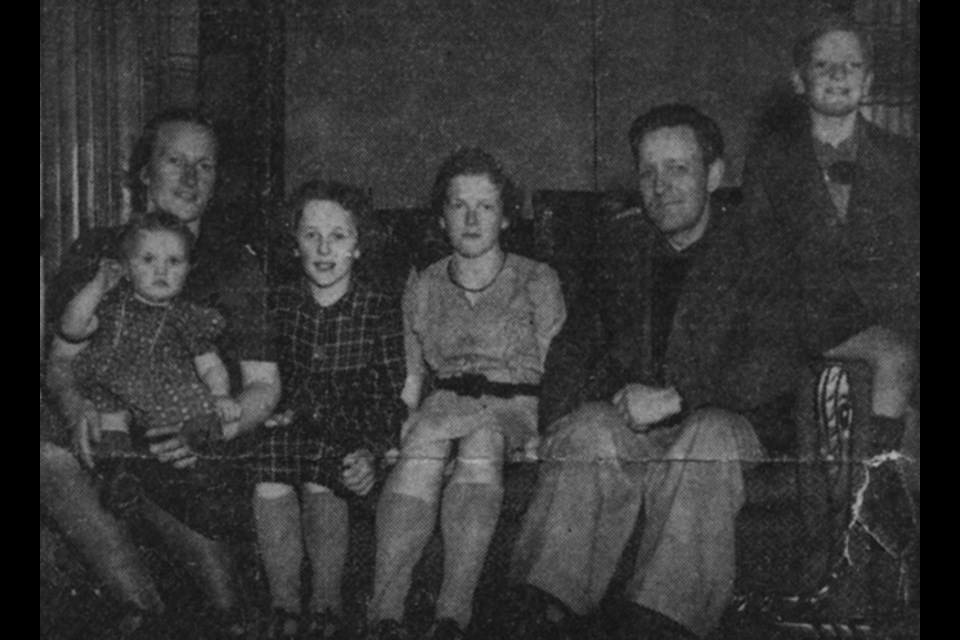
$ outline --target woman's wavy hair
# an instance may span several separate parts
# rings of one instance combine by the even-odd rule
[[[429,206],[431,211],[438,217],[442,217],[451,182],[458,176],[487,176],[498,189],[504,216],[511,224],[520,217],[523,198],[521,192],[502,166],[491,154],[480,148],[464,148],[456,151],[440,165],[431,191]]]

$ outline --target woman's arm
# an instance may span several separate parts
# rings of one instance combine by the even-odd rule
[[[426,310],[428,292],[419,279],[416,273],[411,273],[407,283],[403,298],[403,345],[405,356],[406,374],[400,398],[412,412],[419,407],[424,380],[427,373],[420,334]]]
[[[545,364],[546,356],[553,338],[560,332],[566,319],[566,309],[559,278],[554,270],[545,264],[540,264],[535,278],[531,281],[529,291],[531,299],[534,304],[535,329],[542,356],[541,367]]]
[[[72,432],[73,447],[75,452],[86,465],[93,467],[93,444],[99,440],[100,425],[99,414],[92,403],[81,395],[77,388],[72,366],[73,362],[84,346],[67,342],[56,336],[51,344],[46,373],[46,384],[57,403],[60,411]]]

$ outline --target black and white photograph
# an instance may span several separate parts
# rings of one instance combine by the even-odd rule
[[[40,0],[40,639],[47,640],[916,640],[920,635],[920,0]]]

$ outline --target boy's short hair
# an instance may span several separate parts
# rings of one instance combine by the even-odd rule
[[[486,176],[498,190],[504,218],[513,224],[520,216],[522,205],[522,194],[500,163],[489,153],[479,148],[461,148],[446,158],[439,168],[430,195],[430,208],[435,215],[442,216],[446,203],[451,182],[459,176]]]
[[[120,245],[120,255],[125,260],[129,260],[138,247],[142,234],[150,232],[167,232],[179,236],[183,242],[188,261],[196,238],[185,223],[175,215],[165,210],[157,210],[136,215],[127,225],[121,238]]]

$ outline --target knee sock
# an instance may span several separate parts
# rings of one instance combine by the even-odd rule
[[[471,618],[473,596],[485,561],[488,548],[498,522],[503,491],[499,484],[451,483],[444,493],[442,511],[442,526],[444,545],[444,578],[437,604],[436,618],[453,618],[461,627],[465,629]]]
[[[410,588],[412,571],[419,559],[434,529],[436,514],[436,505],[417,497],[385,491],[379,502],[377,516],[377,547],[374,591],[368,614],[369,619],[374,622],[382,620],[400,620],[403,616],[405,600]]]
[[[254,501],[254,511],[259,549],[268,581],[274,607],[291,612],[299,612],[301,608],[301,568],[303,556],[303,543],[300,512],[297,495],[292,489],[279,495],[273,494],[267,496],[261,495],[259,486]]]
[[[340,614],[341,608],[341,581],[347,553],[349,528],[347,502],[328,490],[319,491],[308,485],[303,493],[302,500],[302,521],[304,541],[312,570],[312,611],[321,613],[328,609]]]

